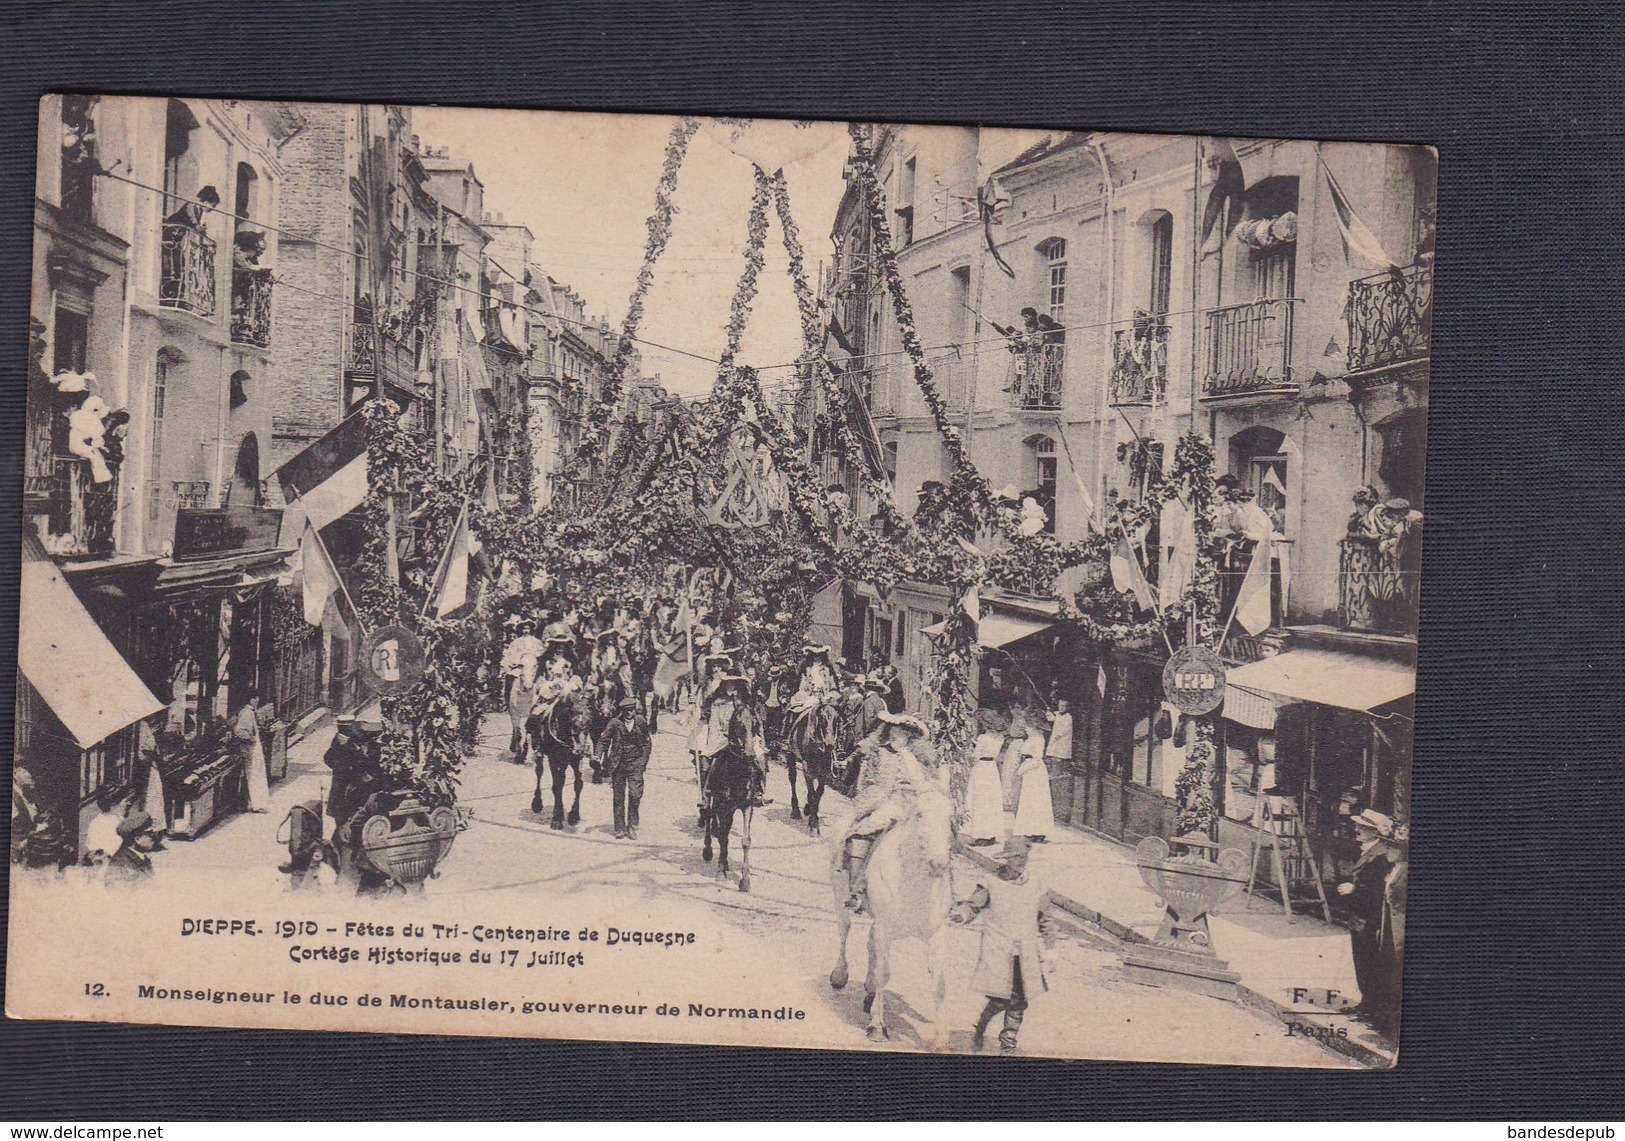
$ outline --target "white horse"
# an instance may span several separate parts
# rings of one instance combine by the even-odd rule
[[[934,779],[901,794],[903,802],[900,820],[874,843],[867,865],[867,909],[871,917],[864,1010],[869,1014],[867,1037],[876,1043],[890,1037],[885,1025],[885,993],[890,977],[890,957],[894,942],[914,937],[925,945],[933,1006],[928,1045],[935,1050],[945,1046],[946,1032],[942,1016],[946,985],[941,944],[953,900],[950,875],[951,801]],[[845,905],[849,894],[848,876],[842,860],[842,845],[835,845],[831,873],[839,931],[838,960],[828,979],[833,989],[842,989],[849,980],[847,944],[854,913]]]
[[[516,763],[524,763],[525,759],[523,752],[527,741],[525,730],[527,721],[535,705],[535,695],[534,686],[537,679],[540,655],[526,657],[507,671],[505,702],[512,726],[509,750]]]

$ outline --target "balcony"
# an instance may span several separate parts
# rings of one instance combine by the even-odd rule
[[[159,301],[162,306],[211,317],[215,313],[216,291],[216,244],[201,229],[177,223],[166,223],[163,228]]]
[[[271,316],[272,271],[268,268],[233,268],[231,337],[234,343],[268,347],[270,342]]]
[[[1295,394],[1298,388],[1292,369],[1294,306],[1300,302],[1297,298],[1261,300],[1207,311],[1207,341],[1206,370],[1202,383],[1202,397],[1211,400],[1263,394]]]
[[[355,378],[376,378],[378,365],[377,350],[377,329],[370,321],[357,320],[352,322],[350,329],[349,350],[346,359],[346,373]]]
[[[1063,394],[1063,377],[1066,347],[1064,343],[1052,343],[1020,348],[1013,351],[1005,387],[1019,409],[1034,411],[1058,410],[1061,406]]]
[[[77,456],[57,456],[52,458],[51,474],[28,476],[25,493],[30,499],[43,499],[47,509],[47,549],[56,556],[105,557],[113,553],[117,478],[102,484],[94,483],[88,461]]]
[[[1380,540],[1360,535],[1347,535],[1340,542],[1339,575],[1339,606],[1341,623],[1345,628],[1358,631],[1415,637],[1418,628],[1419,568],[1404,551],[1384,551]]]
[[[1348,299],[1348,370],[1352,373],[1373,371],[1429,358],[1430,349],[1433,266],[1429,263],[1386,271],[1350,283]]]
[[[1170,326],[1166,321],[1149,316],[1136,319],[1131,326],[1113,331],[1113,364],[1109,379],[1109,402],[1114,406],[1152,406],[1166,402],[1168,379],[1168,345]]]

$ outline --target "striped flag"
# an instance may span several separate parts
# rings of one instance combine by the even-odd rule
[[[427,608],[437,617],[444,617],[467,604],[469,585],[469,505],[465,502],[435,575]]]
[[[1325,174],[1338,227],[1342,238],[1346,261],[1362,260],[1377,268],[1389,268],[1398,264],[1386,253],[1380,242],[1359,216],[1322,156],[1316,153]]]

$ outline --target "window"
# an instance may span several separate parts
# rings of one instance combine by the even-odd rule
[[[1027,442],[1032,455],[1034,483],[1029,494],[1043,507],[1046,517],[1045,532],[1054,533],[1056,526],[1056,501],[1058,470],[1058,459],[1055,439],[1046,435],[1039,435]]]
[[[164,182],[165,199],[163,208],[166,219],[182,208],[182,197],[189,197],[188,190],[197,188],[183,186],[183,160],[190,148],[190,134],[199,124],[183,103],[172,99],[168,105],[166,124]]]
[[[55,312],[53,338],[53,375],[65,372],[83,373],[87,367],[88,335],[88,318],[86,314],[58,307]]]
[[[1284,453],[1285,435],[1278,431],[1261,425],[1240,431],[1230,439],[1231,469],[1240,481],[1244,489],[1252,494],[1256,503],[1268,514],[1277,533],[1286,535],[1289,470],[1288,458]]]
[[[163,432],[167,390],[171,368],[176,361],[168,352],[160,352],[155,367],[151,398],[151,426],[148,444],[149,520],[157,520],[161,505],[161,491]]]
[[[1048,294],[1047,299],[1049,314],[1058,324],[1065,326],[1067,267],[1067,244],[1064,239],[1057,238],[1047,241],[1038,249],[1046,264]]]
[[[883,446],[885,471],[888,480],[894,487],[897,481],[898,465],[898,443],[894,441],[888,441]]]
[[[1156,316],[1166,316],[1171,310],[1171,277],[1173,234],[1173,219],[1170,214],[1162,213],[1151,226],[1151,276],[1148,312]]]
[[[951,271],[952,307],[949,314],[950,338],[957,344],[973,339],[979,332],[978,323],[972,310],[971,285],[971,271],[969,266],[955,268]]]
[[[905,161],[899,171],[897,190],[897,204],[895,211],[898,222],[897,246],[901,248],[912,244],[914,237],[914,203],[917,168],[917,157],[912,157]]]
[[[234,208],[234,212],[240,222],[252,219],[255,214],[255,205],[257,176],[253,168],[248,163],[239,163],[237,167],[237,175]]]

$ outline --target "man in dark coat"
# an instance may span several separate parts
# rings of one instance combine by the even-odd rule
[[[639,820],[639,807],[644,786],[644,777],[652,750],[652,735],[635,697],[627,696],[620,701],[616,716],[605,729],[603,742],[604,772],[612,785],[614,837],[635,839]]]

